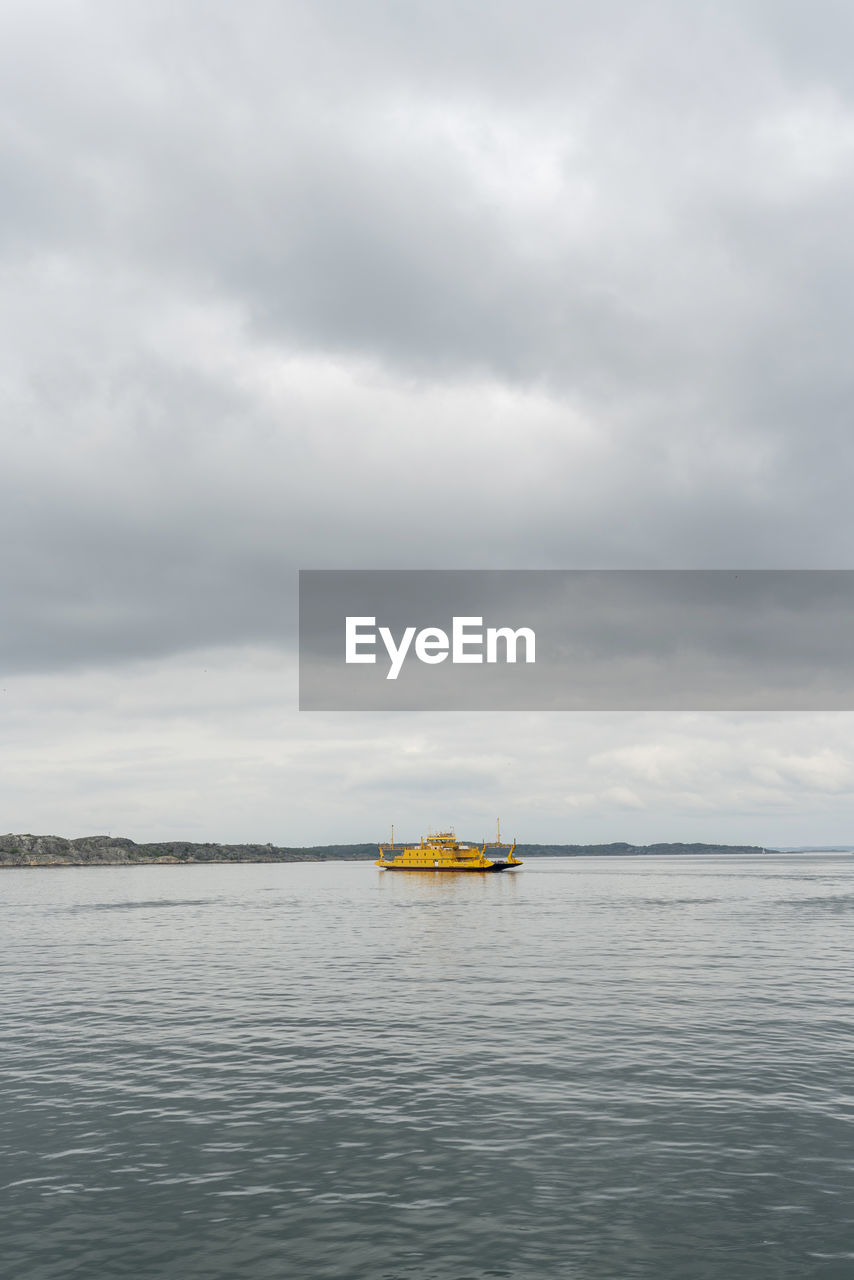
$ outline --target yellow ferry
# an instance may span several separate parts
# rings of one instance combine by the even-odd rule
[[[393,832],[391,844],[379,844],[380,857],[374,864],[384,870],[401,871],[460,872],[499,872],[522,865],[522,861],[515,857],[516,842],[509,846],[501,841],[499,825],[496,841],[479,845],[463,844],[458,841],[453,830],[422,836],[418,846],[395,846]],[[507,858],[487,857],[487,851],[506,849],[510,849]]]

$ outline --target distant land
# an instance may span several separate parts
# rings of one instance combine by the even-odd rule
[[[780,846],[775,851],[779,852],[802,853],[847,853],[854,852],[854,845],[808,845],[804,846]]]
[[[163,864],[312,862],[338,860],[374,860],[377,856],[377,844],[348,844],[301,847],[283,847],[270,844],[227,844],[172,841],[138,844],[129,838],[98,835],[74,839],[26,834],[0,835],[0,867],[43,866],[116,866]],[[756,846],[691,843],[662,843],[643,845],[615,842],[607,844],[518,844],[515,850],[520,857],[558,856],[761,855],[764,849]]]

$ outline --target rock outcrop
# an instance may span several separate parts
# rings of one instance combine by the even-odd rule
[[[247,844],[229,845],[180,841],[139,844],[128,838],[99,835],[70,839],[52,835],[8,834],[0,836],[0,866],[66,866],[131,865],[165,863],[322,861],[332,859],[367,859],[377,857],[377,846],[373,844],[307,847],[278,847],[271,844]]]

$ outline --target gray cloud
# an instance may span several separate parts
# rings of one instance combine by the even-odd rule
[[[3,669],[47,671],[164,656],[208,645],[293,644],[296,567],[848,567],[854,550],[849,512],[854,81],[849,55],[854,17],[840,4],[727,3],[702,10],[673,3],[554,4],[338,3],[124,3],[10,3],[0,53],[0,300],[0,590],[4,599]]]

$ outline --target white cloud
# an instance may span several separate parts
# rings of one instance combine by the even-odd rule
[[[474,839],[489,832],[499,814],[506,833],[530,842],[698,840],[779,844],[850,842],[854,823],[850,715],[548,714],[368,714],[298,713],[294,662],[273,648],[209,649],[117,668],[6,678],[0,693],[3,729],[0,739],[0,802],[8,829],[78,835],[107,830],[139,840],[177,838],[302,844],[379,839],[390,824],[409,835],[450,822]]]

